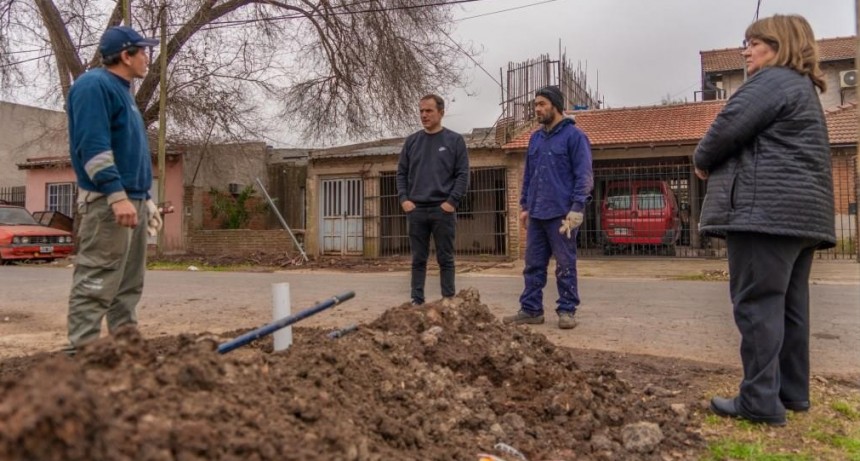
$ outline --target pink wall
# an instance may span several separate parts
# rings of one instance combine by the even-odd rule
[[[31,213],[34,212],[47,210],[47,206],[46,195],[47,189],[46,185],[53,183],[75,183],[74,171],[69,167],[63,168],[34,169],[26,170],[26,199],[25,206]]]
[[[184,252],[185,248],[184,237],[182,233],[184,215],[183,196],[184,198],[183,181],[183,161],[181,159],[173,161],[168,161],[166,167],[165,197],[163,201],[171,202],[175,212],[164,215],[164,252]],[[157,165],[153,165],[153,169],[157,176]]]
[[[164,216],[164,252],[184,252],[184,243],[182,233],[183,208],[182,203],[183,197],[182,174],[183,165],[181,160],[172,161],[168,160],[166,167],[165,200],[172,202],[175,211]],[[31,212],[47,210],[46,192],[47,184],[75,182],[75,175],[70,166],[57,168],[33,169],[26,170],[26,208]],[[157,176],[157,165],[153,164],[153,170]]]

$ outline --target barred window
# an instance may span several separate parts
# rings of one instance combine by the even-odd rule
[[[70,217],[74,216],[75,207],[74,205],[76,193],[76,183],[54,183],[52,184],[47,184],[46,205],[47,210],[60,212]]]

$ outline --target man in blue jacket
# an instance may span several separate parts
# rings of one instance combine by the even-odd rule
[[[411,303],[418,306],[425,302],[424,288],[431,235],[435,240],[437,261],[440,268],[441,295],[446,298],[455,296],[455,272],[454,249],[456,221],[456,211],[468,188],[469,182],[469,164],[467,148],[461,135],[443,127],[441,123],[444,112],[444,101],[440,96],[431,94],[424,97],[419,101],[420,118],[424,129],[414,133],[406,138],[399,160],[396,178],[398,198],[407,217],[412,259],[411,284]]]
[[[77,210],[79,222],[79,242],[70,297],[68,319],[69,353],[74,353],[78,347],[99,337],[102,319],[106,317],[109,331],[113,332],[121,326],[137,326],[136,306],[142,294],[146,257],[147,233],[154,235],[161,229],[161,218],[156,206],[150,199],[152,180],[151,156],[143,120],[130,91],[131,80],[146,76],[149,60],[145,47],[157,46],[158,40],[144,38],[132,28],[120,26],[108,29],[100,39],[99,49],[104,67],[91,70],[79,77],[70,89],[67,102],[71,162],[76,174],[79,191]]]
[[[589,140],[570,118],[565,117],[563,96],[557,86],[547,86],[537,91],[534,102],[536,115],[543,127],[531,136],[525,163],[525,171],[520,200],[521,210],[520,219],[527,232],[524,278],[525,287],[520,299],[520,311],[503,319],[506,324],[544,324],[543,290],[547,281],[547,269],[551,255],[556,258],[556,274],[559,297],[557,303],[558,325],[562,330],[576,327],[575,313],[580,301],[577,283],[576,260],[576,238],[593,185],[592,159]]]

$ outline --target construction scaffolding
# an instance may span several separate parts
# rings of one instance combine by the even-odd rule
[[[583,70],[580,62],[575,69],[564,53],[560,53],[559,59],[553,61],[548,54],[519,63],[509,62],[504,85],[502,92],[503,114],[497,126],[497,135],[500,141],[508,142],[512,134],[517,132],[524,126],[534,122],[534,95],[537,90],[548,85],[558,85],[564,97],[567,110],[599,109],[602,103],[602,99],[596,90],[592,91],[587,82],[587,69]]]

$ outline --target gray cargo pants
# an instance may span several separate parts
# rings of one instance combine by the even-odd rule
[[[99,338],[102,319],[106,316],[109,333],[125,325],[137,326],[136,306],[142,294],[146,261],[148,212],[144,200],[131,200],[138,212],[138,225],[133,229],[119,226],[106,199],[103,195],[89,202],[85,199],[78,203],[78,211],[81,221],[79,229],[79,242],[69,302],[68,322],[69,352],[73,353],[78,346]]]

